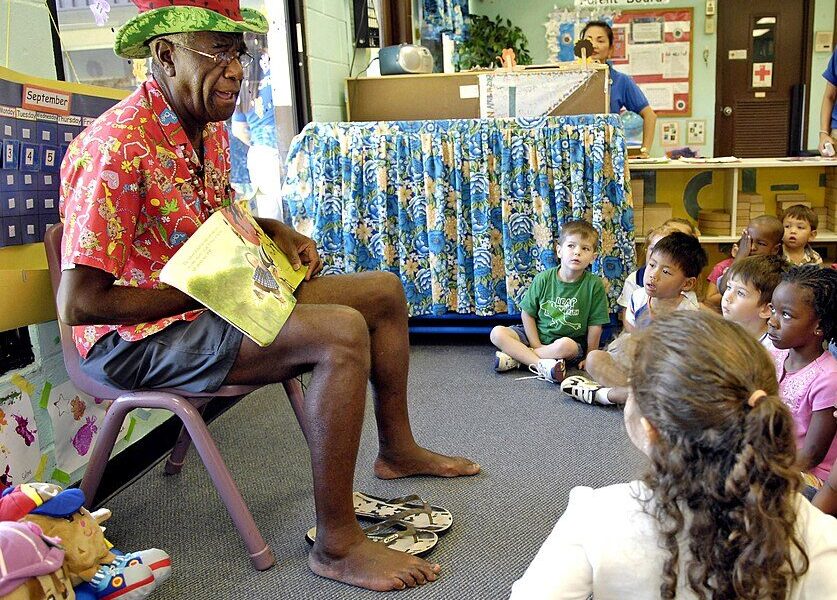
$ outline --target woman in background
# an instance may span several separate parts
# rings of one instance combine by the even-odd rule
[[[631,111],[640,115],[643,120],[643,126],[642,145],[640,149],[640,158],[647,158],[654,140],[657,117],[644,94],[630,76],[616,70],[610,60],[613,53],[613,31],[609,24],[602,21],[590,21],[585,26],[581,34],[582,39],[591,41],[593,48],[593,53],[590,58],[609,65],[611,82],[610,91],[610,109],[612,113],[618,114],[624,109]]]

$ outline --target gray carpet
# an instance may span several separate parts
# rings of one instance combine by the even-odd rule
[[[634,478],[642,461],[626,437],[620,410],[575,403],[554,385],[536,380],[515,381],[521,371],[497,375],[491,369],[492,349],[488,346],[413,346],[410,377],[411,419],[419,441],[434,450],[465,455],[480,462],[484,471],[478,477],[449,480],[423,478],[389,481],[376,480],[370,469],[377,449],[372,409],[368,406],[356,477],[356,488],[386,498],[414,492],[450,509],[456,520],[427,558],[443,565],[439,581],[413,590],[383,594],[369,592],[320,578],[308,571],[305,532],[313,523],[313,502],[309,459],[305,442],[281,387],[264,388],[239,403],[211,425],[213,435],[278,562],[276,566],[262,574],[252,569],[239,538],[196,453],[191,451],[182,474],[167,478],[159,465],[107,504],[114,514],[106,535],[121,550],[160,547],[173,555],[174,575],[153,597],[160,600],[194,598],[205,600],[251,598],[289,599],[366,598],[477,599],[507,598],[511,585],[522,573],[566,506],[569,490],[576,485],[602,486]]]

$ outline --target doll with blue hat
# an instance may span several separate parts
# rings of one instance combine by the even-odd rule
[[[35,523],[48,536],[60,539],[64,554],[64,564],[76,593],[76,598],[87,600],[138,600],[146,597],[171,575],[171,560],[167,553],[156,548],[123,555],[112,550],[112,546],[105,538],[97,520],[84,506],[84,493],[78,489],[61,490],[59,486],[37,483],[16,486],[5,490],[0,498],[0,513],[11,519]]]

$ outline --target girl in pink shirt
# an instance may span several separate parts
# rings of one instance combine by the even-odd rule
[[[791,268],[774,292],[771,305],[771,316],[768,321],[768,335],[775,348],[773,352],[781,396],[790,409],[796,426],[799,467],[821,481],[827,477],[837,457],[837,421],[831,416],[837,400],[837,360],[827,351],[823,351],[824,343],[833,341],[837,335],[837,271],[812,265]]]

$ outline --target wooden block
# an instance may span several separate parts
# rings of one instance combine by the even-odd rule
[[[797,192],[790,193],[788,192],[784,192],[775,194],[775,199],[777,203],[804,203],[807,199],[806,194]]]
[[[754,193],[750,193],[739,191],[738,194],[738,203],[750,203],[763,204],[764,200],[762,195]]]
[[[784,211],[792,206],[801,205],[805,206],[809,208],[811,207],[811,202],[806,200],[807,201],[777,201],[777,209]]]
[[[708,236],[730,236],[730,228],[720,228],[704,227],[700,227],[701,234]]]
[[[632,178],[630,182],[632,192],[633,204],[635,208],[639,207],[639,208],[643,207],[644,203],[644,180],[640,178]]]
[[[726,212],[721,211],[701,210],[699,213],[698,222],[704,222],[725,223],[727,224],[731,223],[731,214]]]
[[[643,209],[644,228],[648,230],[659,227],[666,221],[672,217],[672,209],[670,205],[666,203],[655,203],[653,204],[646,204]]]
[[[643,236],[647,233],[644,227],[643,210],[634,210],[634,231],[636,236]]]

